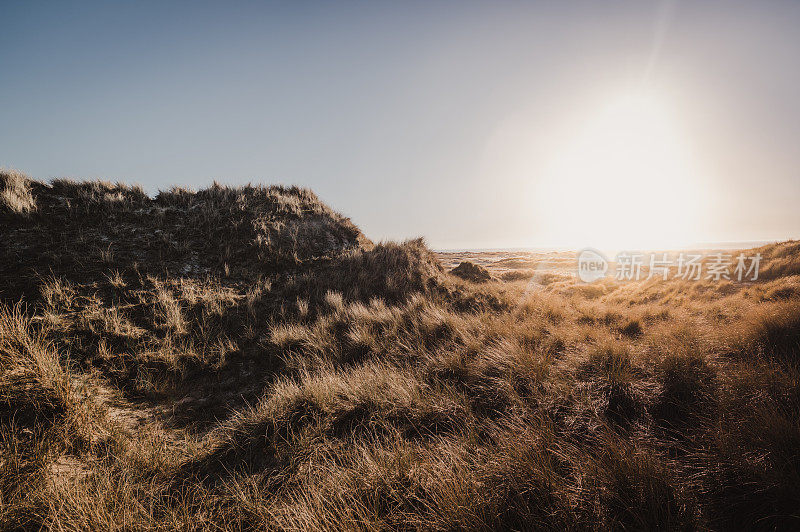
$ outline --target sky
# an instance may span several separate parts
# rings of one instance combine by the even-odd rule
[[[374,241],[423,237],[436,249],[575,246],[780,240],[800,236],[800,30],[800,3],[759,1],[458,2],[10,2],[0,0],[0,167],[13,168],[41,180],[63,177],[140,183],[150,194],[175,185],[203,188],[215,180],[228,184],[295,184],[313,189],[324,201],[353,220]]]

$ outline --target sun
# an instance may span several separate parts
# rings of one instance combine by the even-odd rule
[[[698,231],[703,222],[703,205],[706,199],[702,178],[687,146],[674,110],[655,94],[643,91],[621,94],[581,120],[579,127],[568,135],[563,147],[556,152],[538,181],[535,193],[541,223],[548,225],[550,237],[564,246],[649,249],[678,246],[697,241]]]

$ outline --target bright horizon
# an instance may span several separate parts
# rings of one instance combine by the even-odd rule
[[[543,4],[418,3],[413,6],[383,3],[294,3],[218,5],[144,3],[128,4],[1,4],[0,13],[6,25],[0,37],[0,123],[0,167],[17,169],[41,180],[64,177],[141,183],[150,194],[174,185],[202,188],[217,180],[225,184],[280,183],[310,187],[327,203],[350,218],[373,240],[425,237],[435,249],[566,248],[673,248],[697,243],[772,241],[800,237],[799,67],[800,4],[709,2],[702,3],[654,2]]]

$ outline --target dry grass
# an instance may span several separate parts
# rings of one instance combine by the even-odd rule
[[[274,188],[171,190],[152,200],[135,188],[111,184],[57,182],[50,186],[4,176],[3,214],[9,221],[0,231],[9,244],[3,256],[3,306],[0,312],[0,528],[78,530],[140,529],[401,530],[675,530],[797,529],[800,524],[800,340],[797,257],[793,242],[762,249],[765,276],[754,283],[655,281],[619,284],[610,279],[587,286],[555,273],[539,277],[533,290],[527,275],[509,275],[477,284],[449,276],[421,240],[373,245],[306,190]],[[112,252],[93,253],[96,237]]]
[[[2,192],[0,192],[0,215],[22,216],[36,210],[36,204],[30,190],[29,181],[27,177],[20,173],[12,170],[0,170],[0,186],[2,186]]]

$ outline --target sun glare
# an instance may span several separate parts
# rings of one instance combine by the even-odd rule
[[[674,113],[654,95],[647,93],[634,93],[618,97],[586,118],[558,152],[540,180],[537,192],[538,207],[542,222],[551,227],[550,235],[564,246],[587,246],[613,248],[649,248],[679,246],[696,241],[698,225],[702,223],[702,209],[705,196],[701,178],[686,146]]]

